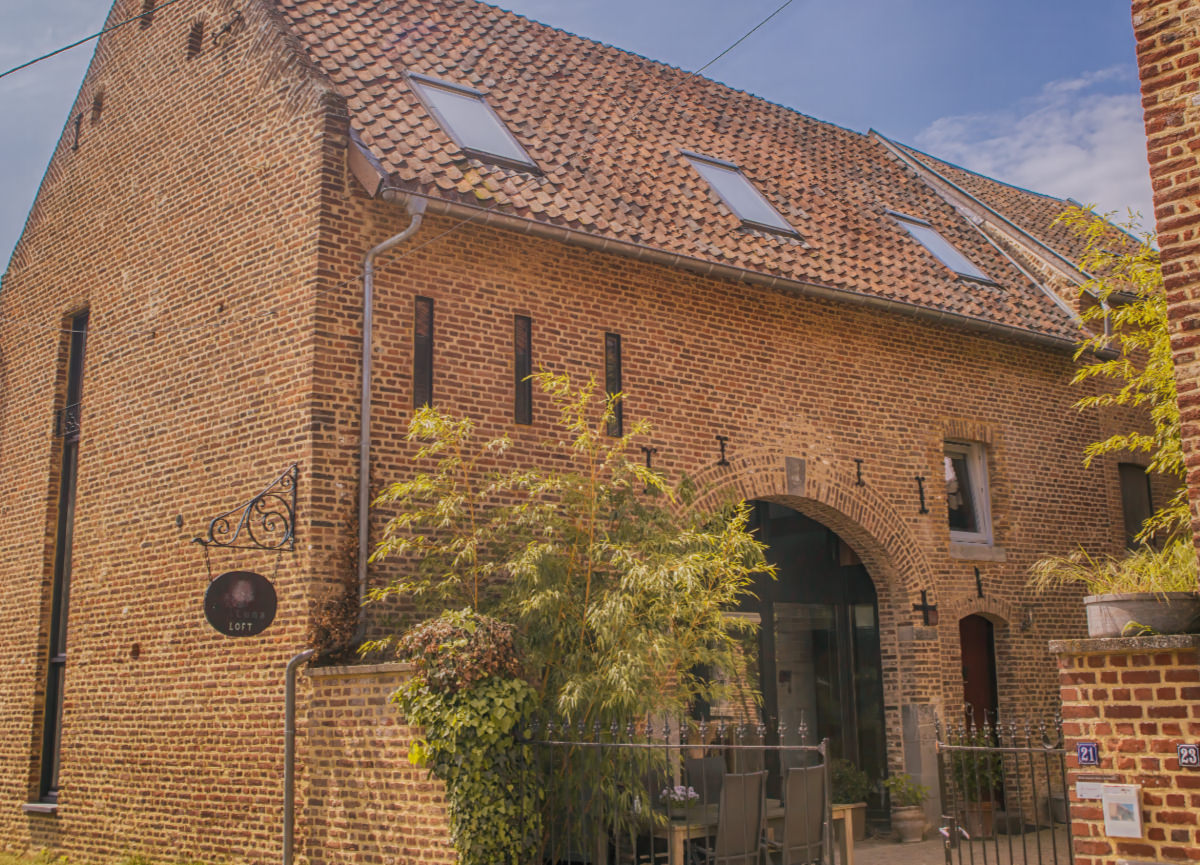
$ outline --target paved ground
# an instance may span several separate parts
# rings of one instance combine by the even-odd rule
[[[1037,833],[1009,836],[999,835],[994,838],[962,845],[960,849],[952,851],[951,865],[1042,865],[1071,865],[1066,829],[1060,826],[1054,830],[1044,829]],[[902,844],[890,839],[869,839],[855,844],[855,865],[945,865],[946,861],[942,840],[935,830],[930,830],[931,840],[910,844]]]

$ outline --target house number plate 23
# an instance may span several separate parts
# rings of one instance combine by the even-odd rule
[[[272,622],[276,614],[277,598],[273,585],[267,578],[254,572],[232,571],[220,575],[210,583],[206,591],[204,604],[206,620],[219,632],[229,637],[246,637],[261,634]]]

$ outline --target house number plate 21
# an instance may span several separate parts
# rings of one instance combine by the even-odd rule
[[[1100,764],[1098,743],[1094,742],[1077,742],[1076,747],[1078,766],[1099,766]]]

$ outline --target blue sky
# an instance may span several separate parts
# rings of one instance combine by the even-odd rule
[[[1140,210],[1150,222],[1151,204],[1128,0],[795,0],[777,17],[704,74],[815,117],[861,131],[871,129],[1003,181],[1100,205],[1103,210]],[[781,4],[781,0],[510,0],[500,5],[552,25],[690,70],[701,67]],[[5,268],[94,47],[93,43],[0,79],[0,266]],[[110,0],[4,0],[0,20],[0,72],[101,28]]]

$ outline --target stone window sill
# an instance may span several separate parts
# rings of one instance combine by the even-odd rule
[[[987,544],[967,543],[951,541],[949,545],[949,553],[951,557],[961,559],[978,561],[999,562],[1007,562],[1006,550],[1002,547]]]
[[[22,805],[22,810],[27,813],[34,814],[38,814],[55,815],[59,809],[57,803],[37,802],[30,802]]]

